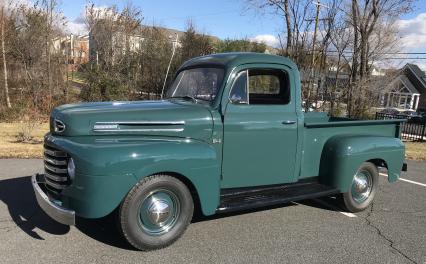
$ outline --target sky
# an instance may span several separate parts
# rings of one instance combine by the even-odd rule
[[[245,0],[217,0],[213,1],[191,0],[157,0],[153,1],[143,0],[133,0],[132,4],[139,7],[142,11],[144,19],[143,24],[153,24],[179,30],[184,30],[188,20],[191,19],[195,24],[198,30],[210,35],[216,36],[222,39],[229,38],[246,38],[264,42],[269,45],[274,46],[278,45],[277,35],[281,32],[284,25],[281,17],[268,13],[263,13],[252,9],[248,10],[244,8]],[[397,23],[400,33],[402,47],[402,51],[407,52],[426,52],[426,0],[418,0],[415,4],[414,11],[404,15]],[[71,32],[76,33],[84,32],[84,26],[81,21],[81,17],[88,2],[85,0],[63,0],[60,3],[60,8],[68,19],[68,24]],[[90,1],[99,7],[111,6],[115,4],[119,7],[125,5],[128,1],[96,0]],[[410,62],[418,64],[424,70],[426,70],[426,60],[411,60]],[[405,63],[405,61],[399,63]]]

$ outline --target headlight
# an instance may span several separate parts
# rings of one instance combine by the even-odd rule
[[[74,180],[75,176],[75,165],[73,159],[74,158],[70,158],[68,162],[68,164],[67,171],[69,176],[71,180]]]

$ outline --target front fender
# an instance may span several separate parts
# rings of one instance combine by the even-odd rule
[[[331,137],[324,146],[321,157],[320,168],[320,182],[340,190],[341,192],[345,192],[349,191],[353,178],[360,165],[364,162],[372,160],[383,160],[387,165],[389,175],[388,179],[390,183],[398,180],[403,165],[405,150],[404,144],[397,138],[374,136],[346,135],[339,136]]]
[[[214,147],[204,142],[188,139],[148,138],[125,137],[121,138],[104,137],[100,138],[82,137],[78,138],[57,138],[54,143],[70,154],[75,161],[76,171],[76,181],[63,193],[69,200],[68,204],[75,210],[77,215],[89,218],[97,218],[105,216],[114,210],[133,186],[144,177],[161,172],[169,172],[179,174],[188,179],[194,186],[199,197],[203,214],[210,215],[214,213],[219,203],[220,187],[220,161]]]

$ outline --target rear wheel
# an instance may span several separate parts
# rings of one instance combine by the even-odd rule
[[[377,167],[372,163],[368,162],[364,162],[359,168],[353,178],[350,190],[342,195],[344,205],[348,211],[353,212],[359,212],[364,210],[370,206],[374,199],[378,187],[379,173]]]
[[[119,215],[120,228],[126,240],[137,249],[144,250],[151,250],[166,247],[175,241],[184,233],[192,218],[194,207],[192,197],[187,187],[180,180],[168,175],[155,175],[145,178],[132,188],[120,206]]]

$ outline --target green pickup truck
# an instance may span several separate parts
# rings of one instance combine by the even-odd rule
[[[50,131],[44,139],[44,159],[45,173],[32,176],[32,182],[38,203],[47,214],[58,222],[69,225],[75,224],[77,216],[84,218],[100,218],[114,212],[124,238],[132,245],[141,250],[157,249],[171,244],[184,233],[195,212],[207,215],[260,207],[316,197],[336,195],[348,211],[357,212],[365,209],[371,204],[378,189],[378,167],[387,167],[389,183],[396,181],[402,170],[406,170],[404,159],[405,148],[400,139],[401,120],[355,120],[329,117],[326,113],[303,113],[301,105],[301,86],[298,68],[291,60],[279,56],[251,53],[224,53],[194,58],[184,63],[179,69],[171,86],[160,101],[108,102],[63,105],[54,109],[50,118]]]

